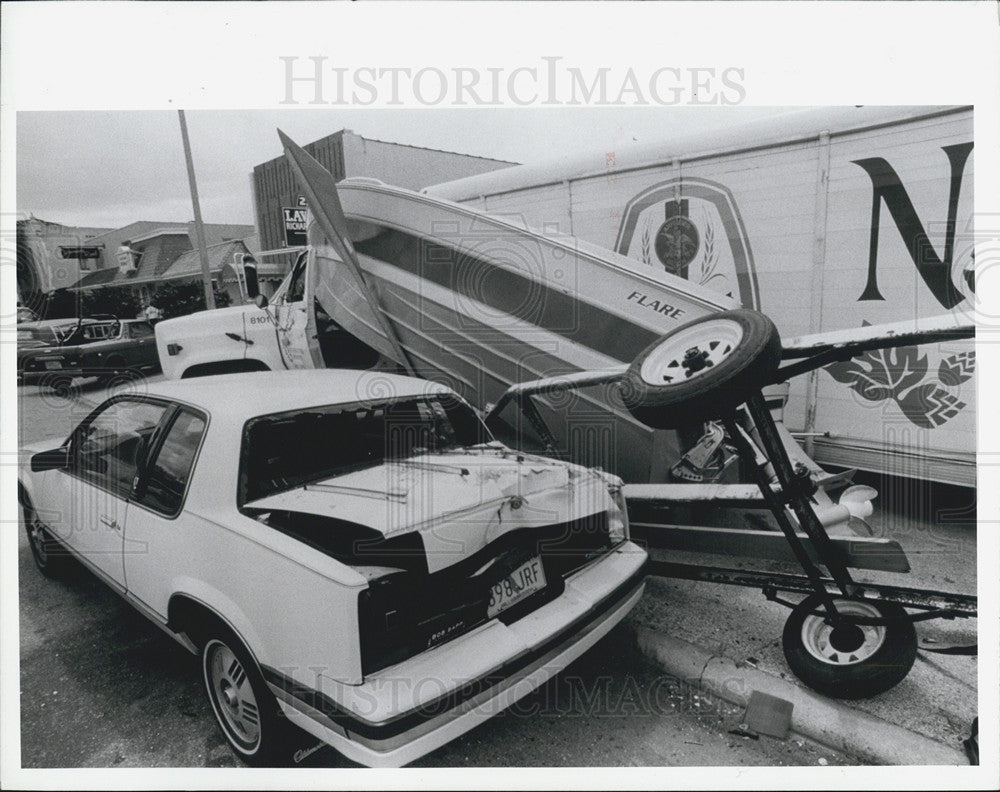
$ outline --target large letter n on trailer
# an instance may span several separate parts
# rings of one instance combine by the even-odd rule
[[[877,260],[881,207],[883,199],[907,248],[914,265],[925,283],[943,307],[950,310],[965,298],[954,285],[951,275],[953,248],[958,201],[965,164],[973,147],[973,142],[942,147],[949,160],[951,171],[948,204],[948,216],[943,254],[938,256],[898,175],[884,158],[872,158],[853,161],[867,172],[873,183],[873,199],[871,220],[868,280],[859,301],[885,299],[879,291],[877,281]]]

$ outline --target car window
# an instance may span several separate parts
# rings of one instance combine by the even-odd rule
[[[74,434],[71,449],[74,473],[125,498],[129,497],[136,476],[151,438],[166,409],[163,405],[141,401],[124,400],[113,403],[95,415]]]
[[[84,327],[84,337],[90,340],[102,340],[108,338],[111,334],[111,327],[107,325],[93,325]]]
[[[117,334],[118,328],[117,323],[113,322],[85,324],[72,327],[70,331],[62,340],[62,344],[68,346],[87,344],[92,342],[105,340]]]
[[[355,470],[426,453],[440,453],[478,444],[492,439],[485,427],[467,404],[451,396],[407,399],[366,405],[330,405],[252,419],[246,426],[241,454],[241,503],[253,501],[274,493]]]
[[[135,339],[147,337],[151,337],[155,334],[152,328],[149,324],[142,322],[137,323],[133,323],[128,326],[130,330],[131,337]]]
[[[200,416],[183,409],[172,423],[154,459],[150,465],[146,483],[138,502],[169,517],[177,514],[181,507],[185,491],[205,428],[205,420]]]

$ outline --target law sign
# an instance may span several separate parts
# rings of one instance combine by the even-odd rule
[[[307,234],[308,210],[304,196],[298,196],[296,207],[285,207],[281,209],[285,235],[285,243],[287,247],[307,245]]]

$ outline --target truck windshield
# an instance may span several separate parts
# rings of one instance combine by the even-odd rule
[[[305,484],[360,469],[428,453],[442,453],[492,441],[487,429],[468,405],[454,397],[438,396],[407,399],[361,405],[334,405],[264,416],[248,421],[244,429],[241,454],[240,505]]]

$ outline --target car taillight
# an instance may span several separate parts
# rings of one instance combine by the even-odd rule
[[[423,574],[397,573],[374,581],[359,594],[358,607],[362,670],[366,674],[404,660],[467,631],[485,620],[487,589],[457,579],[448,583]]]

